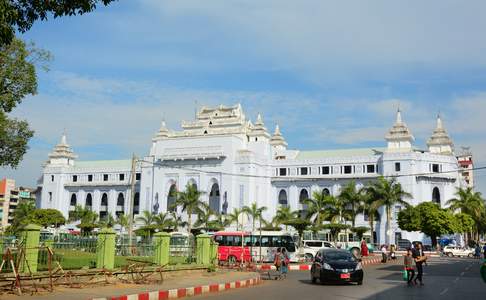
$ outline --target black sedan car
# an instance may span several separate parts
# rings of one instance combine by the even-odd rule
[[[316,254],[311,269],[311,279],[314,284],[318,279],[322,284],[327,283],[334,283],[355,282],[359,285],[361,285],[363,281],[363,271],[361,262],[354,257],[349,251],[341,249],[320,249]]]

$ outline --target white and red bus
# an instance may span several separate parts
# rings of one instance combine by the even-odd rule
[[[268,262],[273,261],[274,255],[278,248],[285,248],[287,251],[291,262],[295,262],[298,261],[296,253],[297,249],[296,245],[290,233],[279,231],[258,231],[253,233],[240,231],[232,232],[221,231],[214,234],[214,240],[219,244],[218,251],[218,257],[220,261],[227,261],[231,262],[248,261],[253,257],[253,260],[257,261]]]

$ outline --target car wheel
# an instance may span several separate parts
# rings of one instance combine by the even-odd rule
[[[309,253],[306,253],[304,256],[305,261],[308,262],[312,261],[313,259],[313,255]]]
[[[469,253],[471,254],[468,254],[468,257],[471,258],[473,257],[473,254]]]
[[[446,254],[448,257],[453,257],[453,254],[450,252]]]

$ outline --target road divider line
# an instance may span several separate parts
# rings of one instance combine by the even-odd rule
[[[448,293],[446,292],[450,289],[449,288],[445,288],[439,295],[441,296],[445,294],[446,293]]]

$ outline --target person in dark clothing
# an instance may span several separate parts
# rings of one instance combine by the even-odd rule
[[[409,286],[411,286],[414,278],[415,272],[413,265],[413,262],[414,260],[412,256],[412,251],[411,249],[407,249],[407,252],[404,257],[404,268],[407,273],[407,279],[408,277],[407,284]]]
[[[416,285],[418,280],[419,281],[421,286],[423,286],[423,265],[426,261],[427,257],[424,255],[422,245],[421,243],[418,243],[415,248],[412,255],[415,261],[416,266],[417,270],[417,275],[414,281]]]

